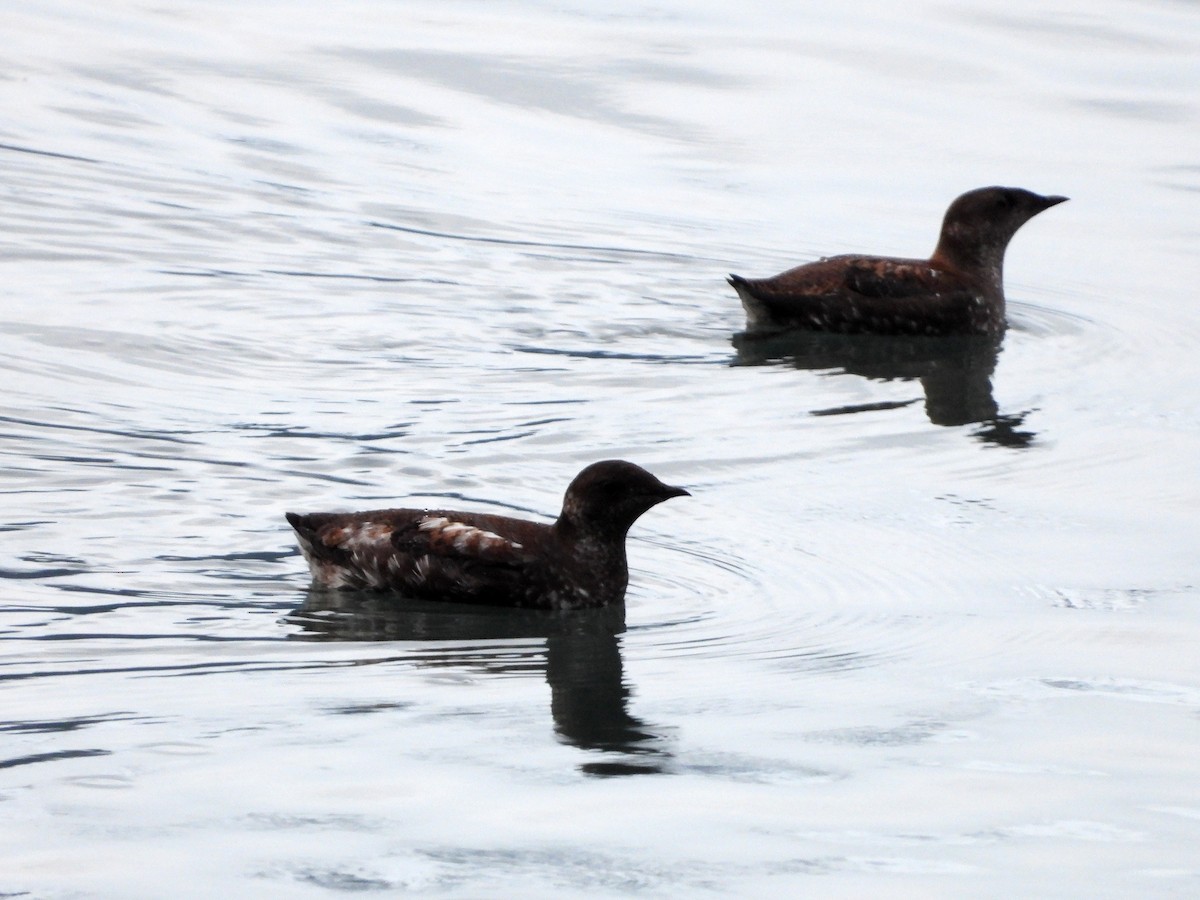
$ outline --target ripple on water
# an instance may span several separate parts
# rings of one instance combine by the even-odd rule
[[[1093,296],[1080,296],[1080,292],[1060,291],[1061,305],[1051,307],[1025,302],[1010,302],[1010,347],[1005,351],[1020,359],[1021,378],[1030,383],[1054,384],[1059,392],[1076,398],[1081,409],[1091,405],[1098,394],[1108,400],[1100,408],[1107,410],[1113,401],[1113,381],[1169,378],[1171,384],[1179,380],[1178,362],[1200,339],[1195,322],[1184,305],[1154,306],[1122,294],[1119,286]],[[1063,309],[1069,305],[1089,310],[1086,315]]]
[[[882,596],[889,589],[881,573],[873,576],[870,569],[844,573],[835,581],[818,568],[803,574],[803,597],[780,586],[795,583],[795,577],[777,578],[736,554],[693,543],[661,544],[654,548],[665,560],[652,571],[638,573],[631,594],[646,601],[637,603],[636,621],[630,625],[631,650],[643,659],[697,658],[714,660],[738,658],[768,661],[796,669],[818,671],[852,670],[881,664],[912,652],[912,630],[896,628],[896,615],[863,606],[862,597]]]
[[[1058,677],[1032,677],[1008,679],[972,685],[977,691],[988,696],[1025,701],[1060,698],[1065,694],[1085,694],[1117,700],[1193,708],[1200,704],[1200,690],[1191,685],[1111,676],[1082,677],[1062,676]]]
[[[1069,337],[1078,338],[1098,326],[1094,319],[1075,313],[1069,312],[1057,306],[1048,306],[1023,300],[1010,300],[1007,305],[1009,328],[1010,333],[1026,334],[1041,338]]]

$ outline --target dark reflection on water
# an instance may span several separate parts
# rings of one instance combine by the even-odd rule
[[[631,247],[608,245],[554,242],[440,231],[377,221],[367,223],[374,227],[418,235],[452,240],[523,247],[535,247],[558,250],[583,251],[593,253],[611,254],[695,261],[695,257],[685,254]]]
[[[921,336],[849,335],[802,331],[762,335],[746,332],[733,335],[732,342],[736,350],[735,366],[785,364],[808,370],[834,370],[875,380],[919,380],[924,393],[926,414],[932,424],[943,426],[983,425],[972,434],[982,442],[1011,447],[1029,447],[1037,434],[1020,429],[1028,412],[1001,413],[993,395],[992,380],[1003,338],[982,335],[925,337]],[[813,415],[835,415],[905,406],[915,401],[905,401],[818,410]]]
[[[624,604],[593,610],[555,611],[513,609],[423,601],[389,595],[310,591],[304,603],[286,618],[304,630],[294,637],[313,640],[368,641],[455,642],[443,648],[423,648],[406,657],[428,667],[466,666],[492,673],[543,673],[551,689],[551,713],[558,738],[581,749],[605,754],[604,758],[590,760],[579,767],[586,773],[603,776],[667,772],[671,757],[664,733],[627,712],[631,691],[624,679],[619,635],[626,629]]]
[[[101,749],[82,749],[48,752],[7,759],[0,759],[0,769],[29,765],[60,760],[110,755],[112,751]]]

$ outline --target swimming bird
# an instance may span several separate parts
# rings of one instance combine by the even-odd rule
[[[605,606],[623,600],[629,579],[624,540],[633,523],[650,508],[672,497],[691,496],[684,488],[667,485],[641,467],[622,460],[604,460],[585,467],[566,489],[561,513],[552,525],[497,515],[443,510],[389,509],[350,513],[286,514],[318,588],[393,591],[415,598],[521,607],[565,609]]]
[[[742,300],[750,332],[798,328],[830,332],[923,335],[954,334],[1000,334],[1006,326],[1002,271],[1005,249],[1020,226],[1039,213],[1068,199],[1062,196],[1044,196],[1019,188],[991,186],[970,191],[956,198],[947,209],[937,246],[929,260],[866,256],[849,254],[824,258],[764,279],[748,279],[733,274],[727,278]]]

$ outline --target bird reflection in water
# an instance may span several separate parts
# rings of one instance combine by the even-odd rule
[[[595,609],[553,611],[458,604],[408,599],[395,595],[310,589],[306,601],[286,618],[304,630],[294,637],[307,640],[362,641],[455,642],[453,648],[422,647],[404,656],[425,667],[465,667],[489,673],[543,672],[551,690],[551,714],[558,739],[598,755],[579,767],[587,774],[606,776],[668,772],[671,756],[665,735],[627,712],[631,690],[624,680],[620,638],[626,627],[624,602]]]
[[[919,380],[923,390],[926,414],[932,424],[943,426],[981,425],[971,434],[986,443],[1010,447],[1029,447],[1037,434],[1021,428],[1028,413],[1001,414],[993,395],[992,380],[1003,338],[998,335],[912,336],[830,333],[799,330],[772,334],[738,333],[732,339],[737,354],[733,365],[743,366],[785,364],[807,370],[834,370],[875,380]],[[814,415],[835,415],[912,405],[915,400],[822,409]]]

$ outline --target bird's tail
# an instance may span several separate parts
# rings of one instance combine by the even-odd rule
[[[731,273],[727,278],[728,283],[735,289],[741,301],[747,316],[748,328],[755,329],[771,322],[770,308],[763,301],[754,295],[751,282],[744,277]]]
[[[318,548],[323,548],[323,544],[317,539],[316,535],[321,523],[315,520],[317,516],[288,512],[284,515],[295,532],[298,544],[306,559],[310,561],[320,556]]]

